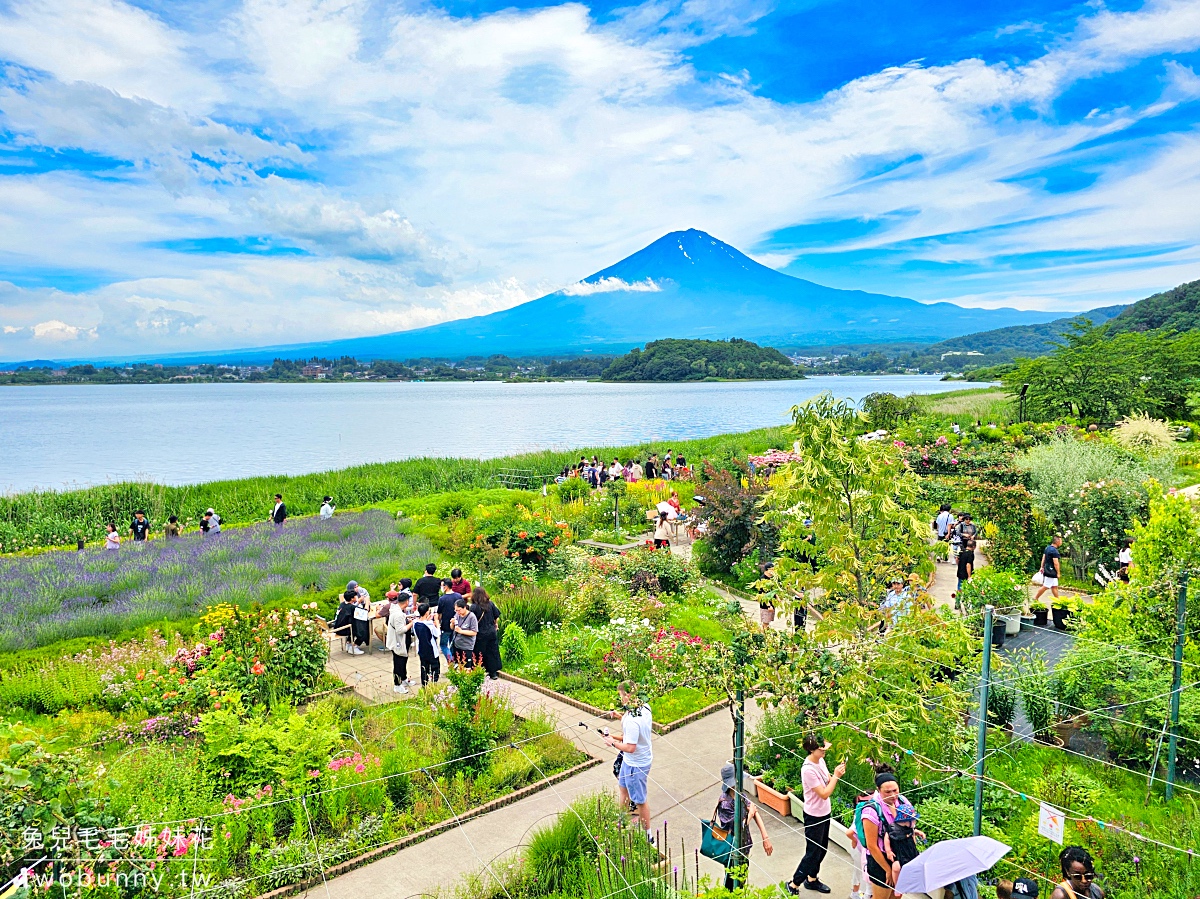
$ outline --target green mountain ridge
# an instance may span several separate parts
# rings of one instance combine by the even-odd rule
[[[778,350],[735,337],[729,341],[696,339],[663,339],[647,343],[643,351],[637,348],[614,360],[602,374],[604,381],[697,381],[709,379],[799,379],[804,377],[803,372]]]

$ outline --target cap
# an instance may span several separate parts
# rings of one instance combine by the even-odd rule
[[[726,763],[722,768],[720,773],[723,789],[730,789],[734,788],[736,783],[735,778],[735,766],[731,763]]]
[[[206,509],[206,514],[215,514],[215,509],[211,508]]]
[[[1039,897],[1039,888],[1037,882],[1031,879],[1025,878],[1018,878],[1013,883],[1013,887],[1012,892],[1014,896],[1018,895],[1022,896]]]
[[[388,590],[385,595],[389,599],[395,599],[399,597],[399,592],[394,590]]]

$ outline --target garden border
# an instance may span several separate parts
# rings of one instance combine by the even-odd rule
[[[323,870],[316,876],[257,895],[253,899],[281,899],[308,891],[330,878],[342,875],[453,829],[462,822],[483,816],[532,795],[602,763],[602,759],[590,756],[586,761],[489,802],[471,809],[424,829]]]
[[[525,679],[501,670],[500,677],[505,679],[604,720],[616,720],[621,716],[615,711],[601,709],[553,690],[539,683]],[[662,724],[656,721],[652,725],[655,734],[664,735],[706,716],[727,705],[729,700],[720,700],[667,724]]]

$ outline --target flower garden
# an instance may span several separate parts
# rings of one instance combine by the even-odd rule
[[[971,833],[975,727],[984,604],[992,604],[1032,634],[1054,609],[1034,606],[1029,580],[1052,533],[1064,535],[1064,592],[1054,601],[1068,644],[1057,659],[1034,649],[993,652],[983,829],[1014,847],[990,875],[1053,877],[1057,847],[1036,832],[1039,801],[1069,812],[1068,837],[1094,853],[1109,896],[1189,899],[1200,892],[1200,871],[1185,850],[1200,846],[1200,694],[1194,689],[1200,656],[1195,640],[1185,642],[1174,799],[1163,790],[1178,587],[1200,552],[1200,517],[1189,498],[1165,488],[1187,470],[1188,445],[1142,420],[1094,431],[1069,423],[984,425],[913,402],[869,398],[865,413],[826,397],[797,408],[775,455],[759,442],[713,444],[687,483],[640,482],[596,490],[571,477],[543,494],[468,484],[374,496],[361,511],[290,521],[282,533],[262,524],[230,528],[216,539],[155,540],[117,552],[55,550],[0,557],[0,852],[8,876],[53,850],[89,859],[82,893],[129,897],[128,876],[172,895],[191,894],[197,882],[223,899],[251,899],[367,853],[380,851],[587,760],[547,719],[509,706],[504,683],[453,668],[439,685],[402,702],[369,706],[325,671],[329,643],[321,628],[346,581],[356,579],[380,599],[388,584],[434,561],[486,586],[498,607],[504,672],[599,711],[617,708],[616,684],[637,681],[659,724],[676,722],[746,690],[766,710],[749,733],[746,767],[769,789],[798,792],[803,733],[819,728],[850,761],[834,810],[844,816],[881,761],[894,767],[933,841]],[[661,859],[635,850],[611,800],[595,796],[533,834],[506,877],[510,896],[607,896],[628,872],[640,872],[636,896],[704,895],[713,885],[661,874]],[[931,544],[930,520],[943,502],[974,514],[988,561],[949,606],[925,592],[945,547]],[[648,531],[646,515],[673,490],[704,526],[688,553],[644,547],[600,554],[581,542],[635,542]],[[761,629],[724,589],[774,605],[782,619],[803,602],[809,628]],[[1129,581],[1096,582],[1127,537],[1135,538]],[[898,575],[910,585],[900,613],[880,611],[887,582]],[[1191,591],[1188,618],[1200,621],[1200,602]]]

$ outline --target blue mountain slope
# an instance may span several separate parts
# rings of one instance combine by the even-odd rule
[[[623,351],[659,338],[743,338],[770,345],[812,345],[845,341],[939,340],[987,329],[1049,321],[1062,313],[966,308],[947,303],[925,304],[903,298],[827,287],[776,272],[702,231],[692,230],[669,233],[636,253],[570,287],[504,311],[413,330],[377,336],[204,354],[206,360],[255,362],[281,356],[289,358],[350,355],[361,359],[438,357],[451,358],[498,353],[517,355],[586,351]],[[171,359],[201,358],[198,353]]]

